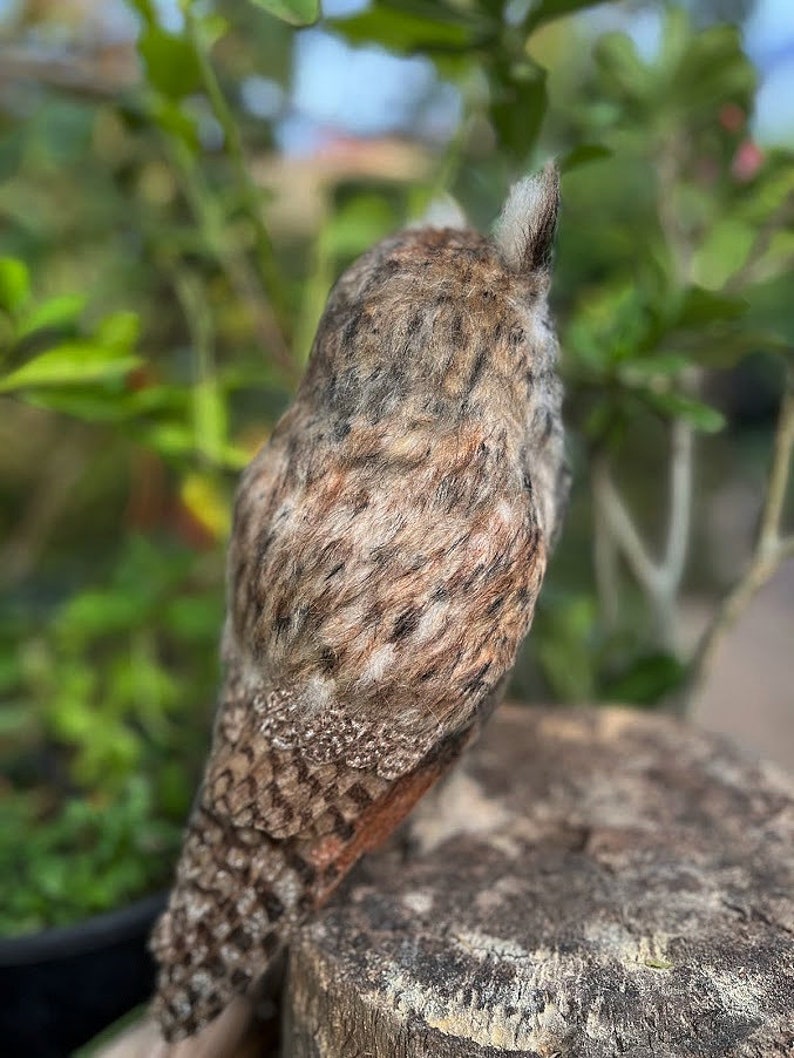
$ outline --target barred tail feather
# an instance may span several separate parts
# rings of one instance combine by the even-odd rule
[[[223,821],[202,803],[193,812],[169,903],[152,936],[151,948],[161,967],[153,1010],[165,1039],[171,1043],[197,1033],[222,1012],[235,996],[252,992],[296,927],[327,900],[360,856],[379,845],[405,817],[425,791],[446,772],[471,736],[472,730],[464,730],[443,741],[419,767],[393,782],[362,772],[355,773],[355,781],[340,783],[337,794],[305,829],[288,837],[275,838],[254,827],[244,827]]]
[[[300,918],[310,868],[295,854],[294,841],[276,841],[257,831],[225,826],[201,807],[193,816],[169,903],[152,936],[150,946],[160,966],[153,1010],[166,1040],[172,1042],[198,1032],[228,1005],[234,996],[247,993],[263,975],[281,947],[291,926]]]

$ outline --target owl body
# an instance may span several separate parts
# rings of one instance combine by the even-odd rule
[[[513,189],[493,239],[467,229],[414,229],[387,239],[357,261],[340,279],[329,299],[296,400],[245,473],[238,493],[228,567],[228,614],[223,646],[226,675],[204,782],[187,834],[168,910],[156,929],[152,947],[161,965],[156,1010],[169,1040],[197,1031],[236,995],[250,990],[293,928],[323,902],[360,855],[383,839],[455,758],[498,698],[531,618],[567,489],[560,416],[561,388],[555,372],[557,345],[546,311],[549,256],[557,209],[557,175],[550,169]]]

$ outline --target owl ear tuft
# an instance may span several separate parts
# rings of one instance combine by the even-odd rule
[[[542,171],[527,177],[513,185],[494,229],[494,240],[509,267],[515,272],[525,274],[548,270],[550,265],[559,205],[559,173],[554,163],[549,163]]]

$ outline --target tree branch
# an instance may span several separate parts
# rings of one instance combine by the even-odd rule
[[[785,386],[778,417],[766,490],[753,552],[745,571],[722,602],[702,636],[692,657],[686,691],[679,705],[679,711],[684,711],[686,704],[694,698],[712,667],[722,639],[736,621],[753,597],[774,574],[783,561],[794,556],[794,534],[781,537],[781,524],[786,493],[788,487],[794,450],[794,367],[787,367]]]
[[[667,532],[661,559],[657,562],[653,559],[612,479],[605,459],[597,458],[593,469],[592,482],[596,514],[594,562],[604,616],[613,605],[606,582],[613,575],[606,538],[610,536],[623,554],[629,567],[652,607],[659,636],[665,646],[672,649],[676,646],[677,618],[676,606],[686,564],[690,532],[694,459],[694,430],[690,423],[678,417],[670,423],[669,495]],[[676,283],[684,288],[688,282],[691,269],[692,248],[689,233],[682,227],[675,194],[681,165],[681,143],[672,139],[662,145],[657,155],[657,208],[659,224],[671,254]],[[697,373],[688,370],[679,381],[693,389],[697,386]]]
[[[659,569],[649,554],[629,512],[611,477],[611,473],[605,457],[594,457],[592,479],[594,493],[603,522],[623,554],[625,559],[638,583],[652,596],[656,596],[659,588]]]
[[[787,370],[775,434],[766,495],[762,511],[758,534],[759,546],[763,549],[770,549],[781,545],[780,532],[784,504],[791,470],[792,454],[794,450],[794,366],[789,366]]]
[[[681,419],[674,419],[671,426],[670,499],[670,514],[663,569],[664,579],[669,590],[676,594],[683,577],[687,555],[690,529],[694,462],[694,431],[691,424]]]
[[[616,582],[616,573],[606,537],[621,550],[630,569],[652,605],[660,636],[666,646],[674,648],[676,636],[675,604],[686,564],[691,516],[694,450],[694,432],[690,424],[678,418],[671,425],[670,491],[668,532],[663,558],[657,563],[650,554],[613,480],[605,456],[594,456],[591,479],[596,516],[596,530],[594,546],[594,560],[597,585],[605,620],[617,605],[615,586],[609,587],[607,581]]]
[[[613,632],[616,628],[619,616],[619,583],[618,552],[615,539],[611,535],[606,513],[604,508],[608,500],[603,491],[602,479],[596,471],[594,465],[591,469],[591,486],[594,508],[594,547],[593,552],[594,572],[599,603],[603,621],[608,632]]]

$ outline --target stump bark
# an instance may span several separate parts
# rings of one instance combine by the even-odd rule
[[[611,1058],[790,1058],[794,1053],[794,781],[771,765],[751,761],[723,741],[666,718],[620,710],[538,710],[506,706],[495,715],[480,742],[439,792],[423,803],[400,838],[362,864],[328,910],[302,933],[291,952],[284,1013],[283,1058]]]

